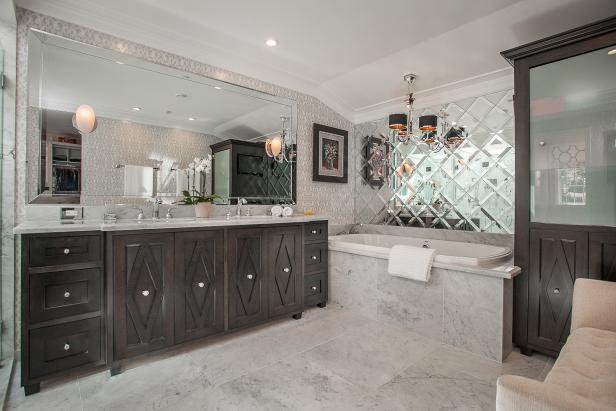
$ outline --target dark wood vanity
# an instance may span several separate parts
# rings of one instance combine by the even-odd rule
[[[274,318],[289,316],[299,320],[305,307],[315,305],[324,307],[327,300],[327,235],[327,221],[224,227],[205,227],[128,231],[107,231],[25,234],[21,236],[22,252],[22,381],[26,394],[39,392],[40,381],[72,371],[103,366],[110,367],[112,375],[121,372],[123,362],[140,355],[170,348],[182,343],[259,324]]]

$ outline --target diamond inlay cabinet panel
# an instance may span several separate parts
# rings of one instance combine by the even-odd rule
[[[224,256],[223,231],[206,231],[177,233],[175,237],[175,277],[174,281],[175,291],[175,339],[176,343],[213,334],[224,329]]]
[[[268,229],[268,269],[272,271],[269,274],[269,293],[270,317],[290,313],[302,312],[302,291],[301,248],[301,226]]]
[[[140,354],[172,344],[173,337],[171,328],[173,308],[169,288],[172,282],[173,268],[173,234],[165,233],[161,234],[147,234],[127,235],[118,237],[114,243],[114,260],[113,275],[115,293],[114,297],[115,359],[121,359]]]
[[[514,150],[513,90],[506,90],[486,95],[449,103],[443,106],[448,115],[447,122],[467,127],[468,138],[455,148],[445,148],[435,152],[426,145],[411,141],[406,144],[389,137],[388,118],[356,125],[354,131],[358,140],[354,154],[356,171],[355,192],[355,222],[360,223],[451,229],[500,233],[513,233],[514,171]],[[399,176],[396,171],[405,162],[409,162],[417,168],[412,174]],[[416,110],[414,120],[423,115],[439,113],[441,106]],[[381,165],[381,183],[373,177],[375,165]],[[381,153],[376,153],[368,147],[376,142],[382,143]]]
[[[264,283],[264,263],[262,259],[262,251],[265,239],[265,231],[261,229],[240,229],[229,231],[228,239],[229,306],[228,310],[229,320],[229,328],[241,327],[267,318],[267,306],[266,283]]]
[[[531,230],[530,237],[529,296],[529,311],[538,315],[529,315],[528,332],[528,339],[529,343],[557,352],[562,348],[569,334],[571,319],[571,311],[574,281],[578,277],[588,278],[588,233],[579,231]]]

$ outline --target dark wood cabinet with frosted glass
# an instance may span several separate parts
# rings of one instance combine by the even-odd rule
[[[599,278],[612,281],[616,279],[608,255],[615,243],[616,227],[616,16],[605,20],[509,50],[501,54],[514,65],[515,93],[514,103],[515,111],[516,187],[515,214],[515,264],[522,268],[522,272],[514,281],[514,342],[527,354],[534,350],[556,356],[569,334],[573,283],[577,277]]]

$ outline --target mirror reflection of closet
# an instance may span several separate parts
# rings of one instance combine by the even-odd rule
[[[59,111],[43,110],[42,115],[43,120],[41,134],[41,183],[40,192],[57,198],[57,202],[78,204],[80,200],[81,186],[81,136],[73,127],[71,114]]]

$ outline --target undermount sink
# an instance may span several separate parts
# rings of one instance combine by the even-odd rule
[[[162,218],[158,219],[145,219],[141,220],[137,219],[119,219],[111,223],[120,224],[145,224],[156,223],[160,224],[165,223],[170,223],[177,222],[175,223],[188,222],[193,222],[197,220],[194,218],[173,218],[169,219]]]

